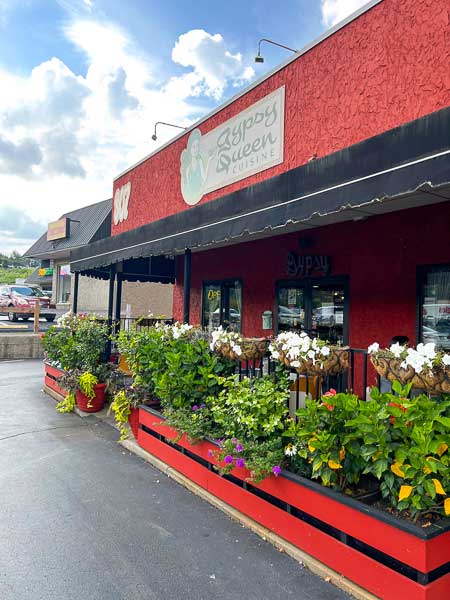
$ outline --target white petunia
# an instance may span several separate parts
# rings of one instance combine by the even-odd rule
[[[400,358],[402,351],[403,353],[404,347],[402,346],[397,342],[397,343],[391,345],[389,349],[392,354],[397,358]]]
[[[450,354],[444,354],[442,357],[442,362],[445,366],[449,366],[450,364]]]
[[[430,360],[432,360],[436,357],[435,344],[431,342],[426,344],[420,343],[417,346],[417,352],[423,356]]]
[[[375,342],[376,343],[372,343],[368,348],[368,353],[371,354],[375,353],[379,351],[380,347],[379,343]]]
[[[320,351],[322,355],[322,356],[327,357],[330,353],[330,348],[327,346],[323,346]]]

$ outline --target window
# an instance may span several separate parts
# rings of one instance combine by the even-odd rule
[[[71,279],[70,265],[59,265],[58,268],[57,296],[57,303],[67,303],[70,301]]]
[[[437,348],[446,349],[450,349],[450,265],[439,266],[423,267],[419,269],[419,340],[425,343],[435,343]]]
[[[236,280],[223,280],[225,281],[204,282],[203,287],[202,320],[202,326],[209,331],[221,325],[225,328],[240,332],[242,321],[242,285],[240,281]]]
[[[36,287],[14,286],[10,288],[12,292],[18,294],[18,295],[34,297],[44,297],[45,295],[41,289]]]

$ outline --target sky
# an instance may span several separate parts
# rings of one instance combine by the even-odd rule
[[[156,143],[151,138],[155,121],[164,121],[187,127],[288,57],[289,52],[267,45],[263,46],[264,64],[255,64],[254,59],[259,38],[267,37],[291,47],[299,49],[365,4],[368,0],[229,0],[225,3],[204,0],[0,0],[0,252],[24,251],[45,231],[48,222],[56,220],[65,212],[112,197],[112,179],[127,167],[145,156],[177,134],[177,129],[160,128]]]

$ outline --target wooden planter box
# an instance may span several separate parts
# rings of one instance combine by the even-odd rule
[[[274,475],[257,485],[244,481],[248,476],[246,469],[235,468],[230,476],[220,476],[213,468],[215,461],[208,452],[217,450],[217,446],[207,440],[195,445],[190,444],[184,435],[177,444],[169,442],[178,436],[177,432],[165,425],[162,415],[147,407],[140,407],[139,414],[138,444],[143,448],[192,480],[203,488],[370,592],[384,600],[448,600],[450,596],[450,519],[424,529],[321,486],[317,483],[285,471],[276,479]]]
[[[65,373],[63,370],[52,366],[47,363],[44,363],[45,369],[45,375],[44,380],[45,386],[53,390],[56,394],[60,395],[62,400],[66,395],[66,391],[59,386],[59,380]]]

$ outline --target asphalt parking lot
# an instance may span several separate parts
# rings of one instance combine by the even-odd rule
[[[15,333],[24,332],[33,332],[34,326],[34,321],[32,317],[27,321],[19,320],[15,322],[10,322],[7,316],[0,316],[0,335],[3,333]],[[55,323],[48,323],[45,319],[40,319],[39,324],[39,331],[44,332]]]

